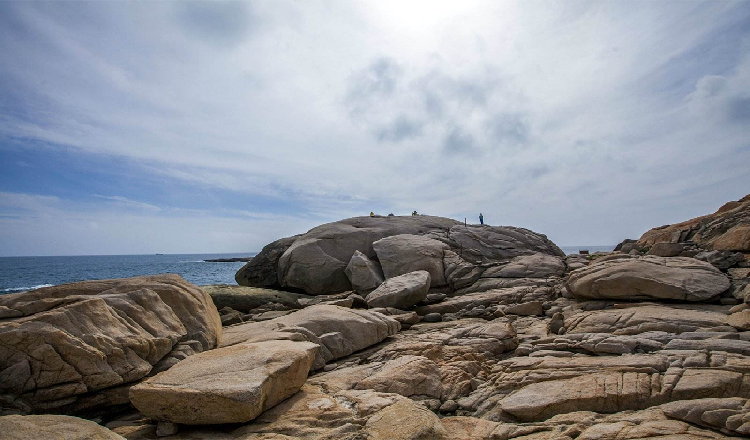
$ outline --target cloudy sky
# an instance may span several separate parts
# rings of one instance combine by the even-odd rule
[[[256,251],[274,239],[305,231],[318,224],[371,212],[402,215],[412,211],[476,222],[480,211],[490,224],[523,226],[546,234],[559,245],[607,245],[639,236],[649,228],[705,214],[750,192],[750,2],[596,2],[282,1],[249,2],[0,2],[0,255],[50,255]]]

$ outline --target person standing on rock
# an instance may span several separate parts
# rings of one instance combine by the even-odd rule
[[[481,225],[485,224],[483,222],[484,219],[482,213],[480,213],[479,216],[480,225]]]

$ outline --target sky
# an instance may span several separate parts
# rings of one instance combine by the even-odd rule
[[[429,1],[276,1],[246,2],[149,2],[0,2],[0,256],[228,252],[252,252],[281,237],[305,232],[316,225],[358,215],[418,212],[477,223],[481,211],[487,224],[525,227],[544,234],[561,246],[615,244],[626,238],[637,238],[650,228],[706,214],[750,192],[750,2]]]

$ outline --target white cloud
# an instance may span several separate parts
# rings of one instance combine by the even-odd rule
[[[750,16],[743,2],[668,3],[570,2],[417,2],[251,3],[247,9],[224,5],[198,13],[179,3],[75,3],[75,11],[26,3],[12,8],[25,37],[17,39],[13,29],[0,30],[1,74],[24,94],[23,113],[0,116],[0,135],[69,145],[90,152],[126,156],[169,178],[249,194],[292,199],[298,206],[299,222],[283,217],[290,230],[270,228],[261,233],[266,243],[313,219],[334,219],[372,210],[407,214],[413,210],[463,219],[482,212],[490,223],[513,224],[539,230],[560,244],[603,244],[638,235],[650,227],[704,213],[748,191],[740,183],[750,178],[747,121],[750,84],[748,32],[737,25]],[[110,202],[165,215],[154,205],[106,195]],[[247,217],[273,224],[271,212]],[[197,221],[182,220],[185,228],[209,227]],[[106,219],[95,219],[100,231],[111,231]],[[197,29],[189,25],[201,17],[211,18]],[[150,217],[158,230],[162,216]],[[243,211],[242,206],[226,206],[228,211]],[[725,58],[710,54],[725,48]]]

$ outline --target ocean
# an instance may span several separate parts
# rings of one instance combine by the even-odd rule
[[[119,278],[166,273],[177,273],[188,281],[197,285],[218,284],[236,284],[233,274],[246,263],[212,263],[203,261],[209,259],[244,257],[255,256],[255,252],[236,254],[186,254],[75,256],[7,257],[0,257],[0,294],[18,292],[42,287],[85,280]]]
[[[236,284],[233,274],[246,263],[213,263],[203,261],[209,259],[244,257],[255,256],[256,252],[248,253],[212,254],[119,255],[88,256],[0,257],[0,294],[17,292],[54,285],[85,280],[119,278],[166,273],[177,273],[190,282],[198,285],[219,284]],[[575,254],[584,249],[591,253],[599,251],[611,251],[615,245],[609,246],[563,246],[559,247],[567,254]]]

